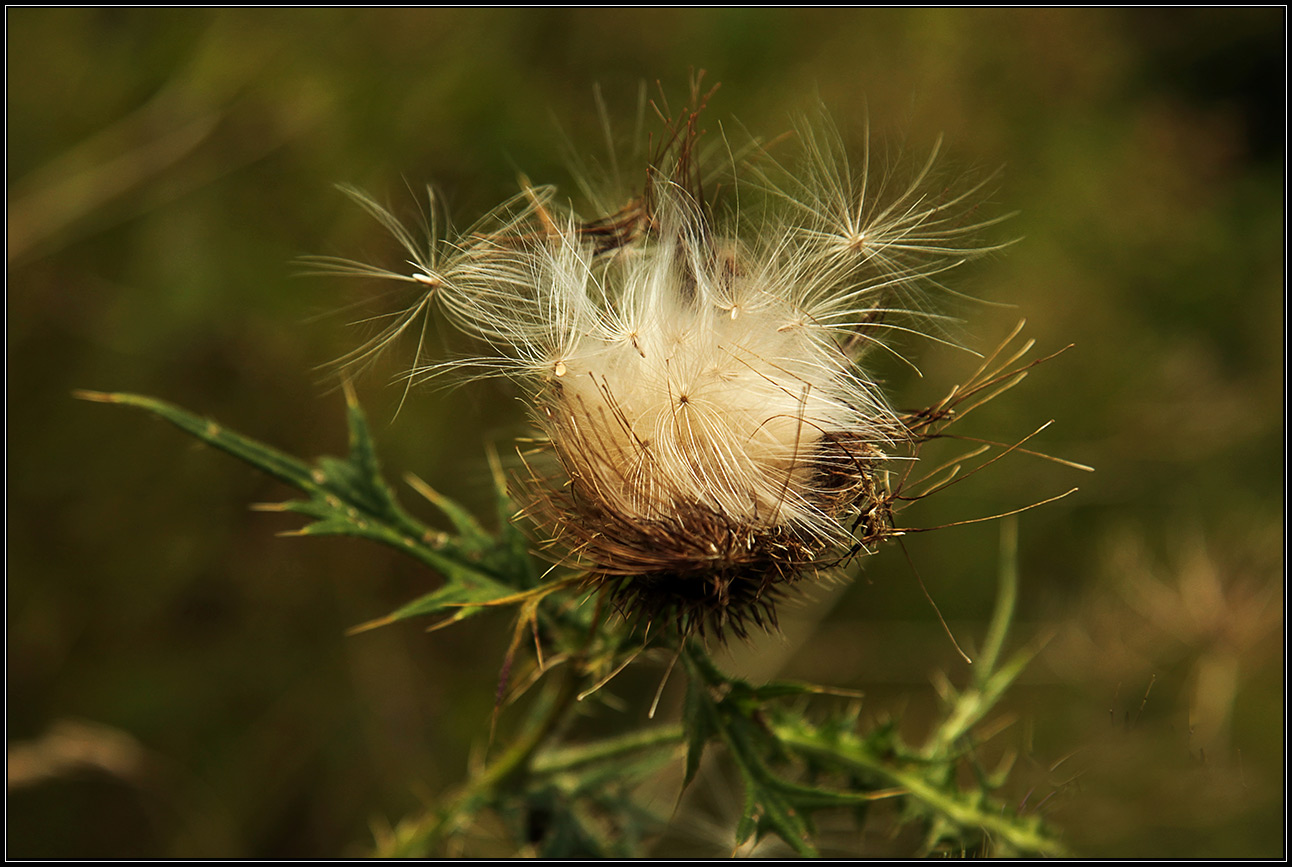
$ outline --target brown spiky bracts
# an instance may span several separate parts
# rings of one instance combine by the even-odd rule
[[[403,240],[417,270],[410,276],[327,260],[322,266],[416,282],[424,293],[362,353],[369,356],[434,310],[490,348],[470,359],[420,366],[413,377],[453,371],[512,376],[526,389],[542,439],[526,456],[519,497],[552,557],[583,572],[633,621],[675,623],[682,631],[744,635],[750,627],[774,627],[777,602],[789,587],[826,578],[845,560],[895,535],[892,455],[905,458],[945,420],[898,414],[863,366],[864,357],[897,333],[928,331],[928,318],[915,303],[953,266],[988,249],[977,244],[973,193],[925,189],[933,161],[901,185],[850,167],[833,127],[801,128],[801,161],[782,171],[758,145],[741,157],[719,148],[736,171],[722,183],[707,181],[705,170],[719,161],[706,150],[700,112],[708,96],[695,90],[692,107],[674,117],[661,110],[665,133],[653,142],[639,189],[624,206],[590,218],[556,205],[553,190],[529,187],[469,233],[418,247],[386,212],[363,200]]]
[[[735,513],[712,502],[699,502],[694,490],[680,490],[663,478],[650,444],[621,429],[626,439],[608,445],[582,407],[569,412],[559,392],[545,409],[548,446],[559,460],[560,472],[554,476],[529,475],[523,487],[534,524],[552,530],[547,549],[562,552],[570,565],[588,570],[590,583],[604,585],[625,617],[638,624],[675,623],[683,632],[746,635],[748,627],[775,628],[777,603],[795,583],[826,580],[861,546],[874,545],[889,537],[893,528],[885,455],[873,443],[852,441],[844,434],[821,435],[801,457],[798,472],[783,465],[785,490],[768,500],[766,509]],[[851,523],[849,536],[823,535],[807,521],[785,521],[778,511],[792,497],[810,501],[823,519]],[[857,540],[853,547],[843,544],[846,538]]]

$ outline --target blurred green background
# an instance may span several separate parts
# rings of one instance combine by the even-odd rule
[[[346,639],[343,631],[435,586],[435,576],[361,541],[279,539],[293,519],[246,509],[288,491],[138,412],[72,400],[73,388],[141,392],[167,398],[303,457],[344,449],[342,400],[315,368],[355,345],[343,308],[373,286],[295,276],[298,255],[330,253],[397,265],[391,240],[331,185],[349,182],[412,212],[414,190],[433,180],[463,223],[511,193],[519,171],[538,182],[565,181],[562,135],[599,154],[593,84],[600,83],[612,112],[631,121],[640,82],[658,80],[680,102],[691,67],[722,84],[706,120],[774,137],[819,101],[848,129],[868,115],[876,139],[920,156],[944,133],[952,166],[1005,170],[991,208],[1021,212],[1006,227],[1022,242],[967,271],[959,288],[989,303],[957,306],[969,344],[987,350],[1023,315],[1042,353],[1077,344],[971,420],[961,432],[1009,440],[1053,417],[1040,448],[1097,467],[1092,476],[1016,456],[907,515],[923,526],[1006,511],[1080,485],[1077,495],[1021,516],[1022,609],[1015,640],[1052,639],[1001,712],[1014,722],[990,742],[1021,754],[1007,796],[1046,815],[1079,853],[1102,856],[1278,856],[1284,847],[1284,9],[1230,11],[254,10],[8,10],[8,856],[324,856],[365,852],[371,824],[397,820],[463,778],[471,746],[486,729],[511,620],[501,613],[429,635],[413,622]],[[787,611],[787,638],[763,637],[727,662],[756,677],[793,676],[864,690],[874,719],[898,713],[914,737],[935,701],[932,675],[967,676],[898,550],[868,559],[858,581]],[[416,393],[397,416],[394,363],[358,384],[393,478],[409,470],[481,510],[490,502],[486,449],[524,432],[524,410],[503,384]],[[999,528],[988,522],[912,537],[910,555],[958,637],[972,646],[990,610]],[[921,350],[922,381],[888,370],[899,406],[927,404],[974,366],[965,352]],[[730,841],[695,825],[685,846],[717,855]]]

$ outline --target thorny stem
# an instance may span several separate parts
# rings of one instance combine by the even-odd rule
[[[552,774],[570,771],[625,755],[661,747],[679,745],[684,742],[685,733],[681,724],[662,726],[609,738],[590,744],[546,751],[536,757],[530,767],[534,774]]]
[[[683,656],[692,663],[703,676],[706,682],[713,687],[718,687],[725,683],[729,680],[728,676],[719,669],[704,650],[702,645],[696,641],[686,640],[683,646]]]
[[[938,815],[964,828],[981,828],[988,836],[1004,841],[1017,851],[1053,857],[1062,857],[1070,854],[1062,844],[1046,834],[1039,824],[1002,814],[989,803],[973,798],[957,798],[933,785],[921,773],[896,766],[891,762],[882,760],[864,749],[825,744],[811,732],[804,732],[793,725],[773,725],[773,732],[782,743],[799,751],[824,759],[833,767],[849,767],[877,774],[894,786],[903,789],[913,798],[923,803]]]
[[[488,805],[500,791],[508,787],[519,789],[521,785],[512,785],[528,774],[550,772],[561,767],[548,767],[553,759],[546,761],[536,755],[564,721],[591,678],[586,665],[586,652],[595,635],[596,616],[583,646],[564,666],[560,681],[552,691],[552,697],[538,720],[510,748],[462,787],[441,810],[428,812],[403,822],[389,834],[379,836],[375,853],[376,857],[427,857],[466,820]],[[576,757],[563,760],[575,763],[586,760]],[[624,749],[640,749],[647,744]],[[608,748],[605,743],[593,746],[597,747]],[[562,584],[572,583],[573,579],[566,579]]]
[[[1013,658],[999,672],[995,670],[1017,600],[1017,522],[1009,520],[1002,532],[1002,561],[995,607],[973,686],[960,696],[923,750],[923,758],[909,762],[878,753],[863,740],[842,741],[826,736],[802,720],[777,722],[771,717],[761,717],[769,732],[781,746],[802,756],[819,759],[823,767],[862,769],[885,781],[873,791],[896,789],[921,805],[939,820],[966,829],[980,829],[987,837],[1017,852],[1054,857],[1069,855],[1065,847],[1048,833],[1038,819],[1007,814],[998,805],[974,793],[960,794],[938,783],[954,761],[951,748],[990,710],[1030,656],[1027,650]],[[693,671],[715,689],[730,682],[700,647],[688,642],[685,653]],[[661,741],[668,734],[660,731]]]
[[[775,735],[783,744],[803,753],[827,760],[824,764],[861,769],[879,775],[889,784],[922,803],[935,813],[963,827],[978,828],[1019,851],[1054,857],[1069,855],[1065,847],[1042,830],[970,799],[957,799],[932,785],[916,770],[906,770],[862,748],[852,748],[824,742],[815,733],[805,732],[791,723],[772,726]],[[585,746],[562,748],[541,754],[532,761],[531,771],[536,774],[552,774],[577,770],[581,766],[594,764],[620,756],[661,747],[682,745],[687,734],[681,725],[669,725],[608,739]]]
[[[792,725],[774,725],[773,732],[782,743],[804,753],[828,760],[828,764],[862,769],[882,776],[886,782],[927,806],[934,812],[964,827],[976,827],[1022,851],[1053,857],[1069,854],[1061,844],[1038,829],[966,800],[958,800],[931,785],[917,771],[905,770],[862,749],[851,749],[823,743],[818,736],[801,731]],[[684,742],[686,734],[681,725],[669,725],[610,739],[586,746],[559,749],[541,755],[533,762],[532,771],[538,775],[577,770],[582,765],[593,764],[623,755],[664,746],[677,746]]]
[[[379,840],[375,854],[379,857],[427,857],[450,834],[459,829],[459,823],[487,805],[497,792],[525,774],[533,772],[533,757],[565,718],[586,678],[579,665],[572,665],[566,667],[549,706],[537,723],[500,756],[461,788],[444,808],[404,821],[384,839]]]
[[[1018,577],[1017,554],[1018,532],[1018,516],[1009,516],[1001,521],[1000,561],[997,595],[983,650],[978,660],[979,666],[975,671],[975,682],[980,688],[994,670],[1012,619],[1017,597]]]
[[[960,693],[945,720],[931,736],[923,751],[925,756],[941,755],[960,738],[988,712],[1031,654],[1013,659],[1001,670],[997,670],[997,662],[1013,615],[1017,597],[1018,574],[1017,565],[1017,518],[1012,516],[1002,521],[1001,540],[1001,560],[995,604],[982,653],[977,661],[971,685]]]

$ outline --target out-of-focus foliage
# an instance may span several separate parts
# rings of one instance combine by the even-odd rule
[[[133,416],[71,400],[72,388],[143,392],[177,400],[298,454],[340,451],[345,427],[310,370],[354,345],[343,309],[364,288],[293,277],[293,258],[312,252],[389,261],[391,244],[330,185],[350,182],[397,206],[433,180],[462,222],[511,192],[518,171],[539,182],[565,180],[562,136],[581,154],[603,153],[592,86],[599,81],[611,113],[630,125],[642,80],[679,89],[693,66],[722,83],[709,120],[785,130],[819,98],[841,122],[918,153],[943,133],[955,160],[1005,172],[998,196],[1023,242],[973,271],[975,296],[1016,310],[965,302],[963,341],[987,349],[1022,312],[1042,349],[1078,345],[977,416],[975,434],[1007,438],[1055,417],[1042,448],[1098,468],[1074,497],[1021,516],[1022,629],[1055,636],[1006,701],[1016,721],[991,742],[1020,751],[1015,797],[1063,828],[1074,850],[1095,855],[1278,855],[1282,845],[1283,692],[1282,607],[1284,268],[1283,10],[1113,11],[382,10],[16,10],[8,12],[8,691],[10,856],[329,855],[367,845],[373,820],[403,816],[465,775],[468,748],[487,726],[510,633],[504,615],[485,614],[430,636],[405,624],[345,638],[343,632],[431,589],[417,565],[345,539],[277,540],[295,521],[245,510],[246,502],[283,500],[283,488]],[[778,674],[866,690],[862,712],[918,730],[932,720],[931,674],[968,677],[898,551],[870,559],[860,580],[801,608],[789,641],[763,640],[721,662],[758,683]],[[487,450],[525,432],[523,413],[502,385],[414,395],[395,416],[400,393],[377,376],[359,384],[391,466],[412,470],[480,515],[493,505]],[[958,637],[977,635],[991,608],[996,528],[974,525],[924,535],[907,543],[921,575]],[[920,517],[927,526],[1009,510],[1061,489],[1060,469],[1021,460],[931,502]],[[670,844],[721,853],[740,814],[718,769],[701,769]],[[920,357],[930,387],[952,381],[966,358],[948,349]],[[886,372],[904,405],[923,406],[938,396],[898,367]],[[608,688],[629,697],[653,691],[659,671]]]

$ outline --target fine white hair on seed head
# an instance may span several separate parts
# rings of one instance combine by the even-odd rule
[[[333,259],[312,259],[321,271],[395,279],[412,285],[420,294],[344,362],[361,365],[409,331],[419,334],[419,359],[409,381],[452,372],[512,377],[527,391],[552,464],[531,456],[522,495],[527,512],[562,558],[605,584],[628,608],[675,615],[685,630],[730,627],[742,635],[747,621],[768,625],[782,587],[894,534],[886,458],[909,443],[910,430],[860,363],[874,346],[897,353],[888,336],[935,331],[926,300],[954,266],[991,249],[978,238],[995,221],[976,214],[983,184],[941,186],[933,180],[937,152],[904,180],[874,171],[868,141],[853,164],[829,122],[799,126],[800,159],[786,164],[757,149],[724,190],[740,207],[725,207],[701,184],[699,106],[668,123],[664,140],[646,166],[639,195],[615,212],[586,217],[558,203],[554,190],[529,186],[464,233],[431,236],[425,245],[367,196],[350,193],[396,236],[410,258],[407,274]],[[426,324],[435,315],[477,340],[483,351],[468,359],[421,362]]]

